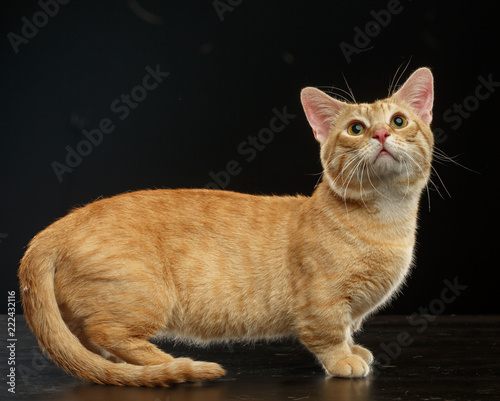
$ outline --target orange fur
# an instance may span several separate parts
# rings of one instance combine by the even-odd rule
[[[218,340],[270,338],[295,335],[316,355],[328,374],[343,377],[362,377],[368,374],[373,357],[368,350],[353,343],[351,334],[360,327],[363,318],[387,302],[402,283],[411,266],[420,195],[429,178],[433,141],[429,126],[432,104],[432,75],[428,69],[420,69],[392,97],[369,104],[347,104],[333,99],[316,89],[306,87],[301,94],[304,109],[321,147],[324,178],[311,197],[253,196],[225,191],[199,190],[158,190],[133,192],[98,201],[73,211],[44,230],[33,239],[21,263],[19,273],[25,316],[39,343],[57,365],[80,378],[104,384],[139,386],[154,386],[216,378],[226,373],[219,365],[182,358],[174,359],[147,340],[164,336],[203,342]],[[348,128],[354,120],[364,125],[364,132],[359,135],[350,134]],[[390,124],[394,115],[403,115],[408,123],[404,128]],[[383,132],[387,154],[382,154],[377,132]]]

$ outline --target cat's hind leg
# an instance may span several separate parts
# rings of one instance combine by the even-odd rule
[[[174,361],[172,356],[164,352],[145,338],[137,337],[126,333],[127,329],[113,325],[97,325],[87,329],[89,340],[91,343],[128,363],[139,365],[157,365]]]
[[[98,315],[87,322],[86,334],[92,343],[130,364],[145,366],[164,365],[167,370],[172,373],[168,381],[175,382],[193,381],[213,379],[224,375],[225,371],[221,366],[215,363],[194,361],[188,358],[175,358],[164,352],[155,345],[147,340],[155,336],[158,328],[137,324],[132,324],[109,317],[103,319],[102,315]]]
[[[85,333],[83,328],[84,326],[84,322],[82,318],[77,318],[69,312],[68,308],[61,306],[60,311],[64,321],[70,330],[79,340],[82,345],[89,350],[94,353],[103,357],[104,358],[116,363],[124,362],[123,360],[101,348],[92,342]]]
[[[112,362],[119,363],[123,363],[124,361],[122,359],[91,342],[89,338],[82,334],[77,335],[77,336],[84,347],[93,352]]]

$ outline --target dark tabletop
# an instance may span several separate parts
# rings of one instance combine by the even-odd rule
[[[163,348],[176,357],[185,356],[198,360],[218,362],[228,371],[227,376],[218,380],[204,383],[175,385],[168,388],[126,388],[96,385],[72,378],[46,359],[40,351],[33,336],[21,315],[16,316],[15,342],[5,340],[7,336],[7,315],[1,315],[3,330],[0,363],[2,378],[1,400],[58,400],[149,401],[276,400],[304,401],[321,400],[500,400],[500,353],[498,343],[500,339],[500,316],[444,316],[416,315],[409,318],[401,316],[381,316],[370,319],[356,338],[357,342],[368,347],[373,353],[377,361],[369,378],[354,380],[327,378],[313,356],[299,343],[291,340],[242,344],[214,345],[206,348],[167,343],[160,344]],[[8,392],[9,384],[9,358],[15,360],[15,394]],[[6,346],[15,343],[13,353]]]

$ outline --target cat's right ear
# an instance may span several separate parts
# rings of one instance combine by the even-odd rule
[[[322,144],[327,141],[333,121],[337,118],[341,111],[345,107],[345,103],[334,99],[318,89],[311,87],[306,87],[301,92],[301,101],[307,118],[313,130],[316,140]]]

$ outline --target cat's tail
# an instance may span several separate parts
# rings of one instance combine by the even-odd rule
[[[70,330],[62,318],[55,296],[54,287],[54,280],[56,261],[54,254],[40,247],[30,246],[22,260],[19,271],[20,285],[25,318],[36,337],[40,346],[50,357],[54,362],[67,372],[82,379],[92,381],[99,384],[105,384],[125,386],[166,386],[170,383],[211,379],[226,373],[219,365],[212,363],[198,362],[185,358],[178,358],[163,364],[151,366],[141,366],[124,363],[115,363],[85,348],[79,340]]]

